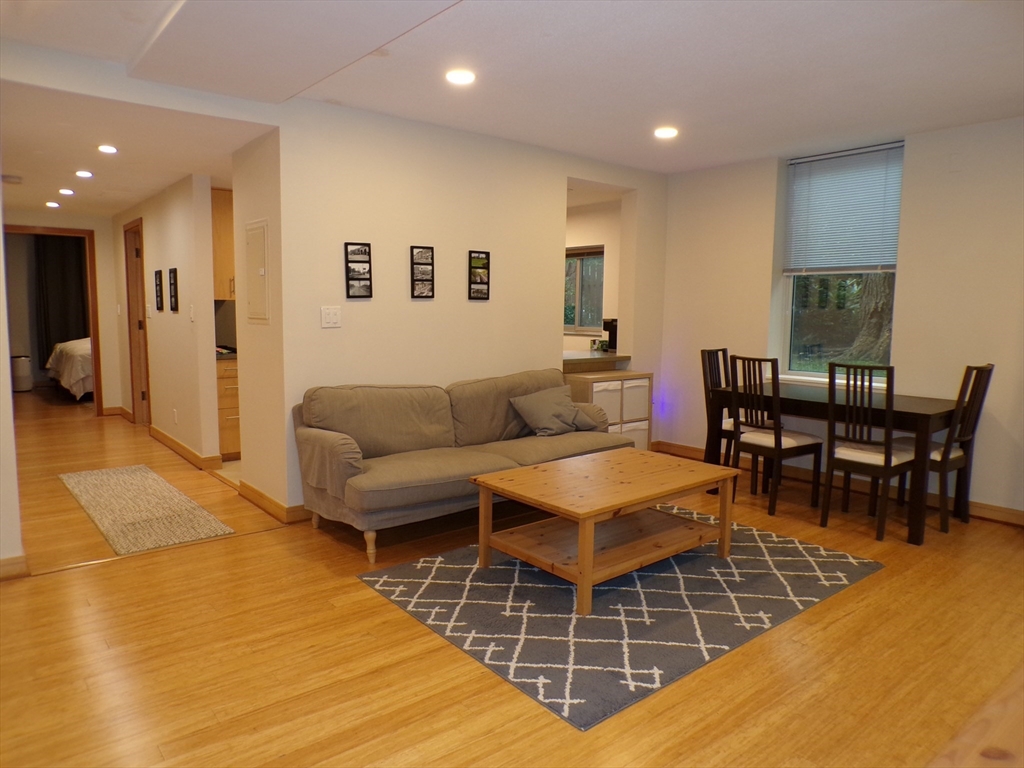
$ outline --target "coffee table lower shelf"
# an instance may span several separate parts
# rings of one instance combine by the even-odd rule
[[[654,509],[646,509],[630,515],[614,518],[597,524],[595,528],[592,584],[600,583],[720,538],[719,525],[711,525]],[[576,522],[557,517],[490,534],[490,546],[579,586],[581,578],[578,557],[579,526]]]

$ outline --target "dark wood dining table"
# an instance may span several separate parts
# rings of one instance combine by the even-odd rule
[[[933,434],[945,429],[950,425],[956,404],[954,400],[931,398],[896,394],[894,398],[894,429],[913,433],[915,440],[915,456],[911,471],[908,511],[908,543],[919,545],[924,541],[931,438]],[[780,383],[781,410],[784,415],[819,420],[828,420],[828,387],[808,384]],[[711,418],[709,424],[704,461],[713,464],[721,464],[721,419]],[[715,413],[727,411],[733,394],[729,388],[718,388],[711,391],[711,405]],[[954,511],[958,516],[965,510],[969,499],[969,484],[957,481]],[[839,405],[838,418],[842,419],[845,409]]]

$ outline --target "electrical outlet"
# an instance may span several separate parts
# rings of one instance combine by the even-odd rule
[[[340,306],[325,306],[321,308],[321,328],[341,328]]]

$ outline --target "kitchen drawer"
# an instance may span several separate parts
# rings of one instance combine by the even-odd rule
[[[240,454],[240,432],[238,408],[226,408],[218,411],[219,419],[220,452],[222,456],[226,454]]]
[[[216,361],[217,375],[218,378],[238,378],[238,363],[237,359],[219,359]]]
[[[219,409],[231,408],[237,410],[239,404],[238,393],[238,378],[218,378],[217,383],[217,400]]]

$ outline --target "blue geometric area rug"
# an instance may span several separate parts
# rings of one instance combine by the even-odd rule
[[[477,564],[477,546],[467,547],[360,576],[367,585],[580,730],[584,730],[882,568],[879,563],[734,523],[730,559],[718,559],[714,542],[593,587],[593,614],[583,617],[575,615],[575,585],[492,549],[492,567],[481,570]],[[714,523],[715,518],[666,505],[660,510]]]

